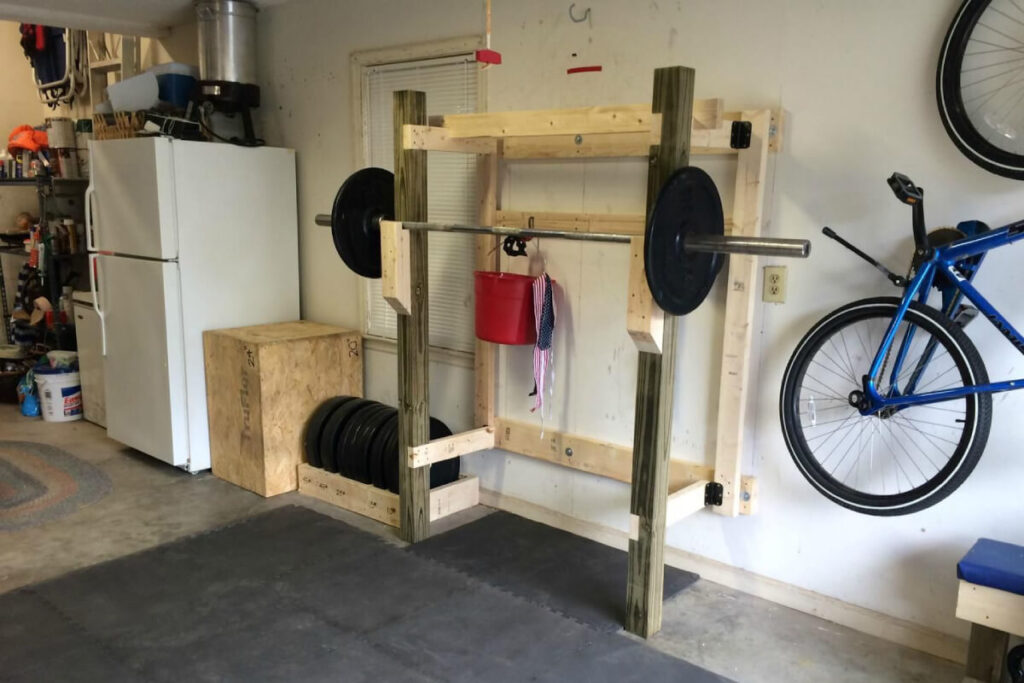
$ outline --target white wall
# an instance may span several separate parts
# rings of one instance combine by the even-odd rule
[[[849,299],[894,292],[874,271],[819,235],[827,223],[902,271],[910,254],[910,211],[894,199],[883,181],[894,170],[904,171],[928,190],[927,214],[931,226],[973,217],[996,225],[1024,215],[1024,191],[1018,183],[990,175],[967,162],[946,138],[935,109],[933,85],[938,48],[958,0],[823,2],[819,0],[694,0],[633,3],[591,0],[591,21],[572,24],[562,2],[495,0],[494,43],[505,63],[489,71],[489,108],[495,110],[649,101],[652,68],[679,63],[697,68],[697,97],[725,97],[727,108],[784,106],[788,112],[784,151],[772,158],[774,195],[770,201],[768,234],[811,238],[815,249],[807,262],[791,262],[787,304],[758,306],[758,376],[744,468],[760,480],[761,510],[754,518],[725,519],[704,512],[669,529],[670,544],[747,570],[956,635],[966,631],[953,617],[956,560],[979,535],[1024,543],[1018,482],[1024,473],[1016,446],[1024,432],[1013,424],[1022,399],[1009,393],[998,397],[989,448],[974,475],[952,498],[930,510],[904,518],[872,518],[845,511],[811,491],[790,461],[778,427],[778,388],[789,353],[813,321]],[[298,148],[303,308],[305,317],[359,327],[359,281],[336,259],[327,230],[313,226],[313,214],[327,210],[337,186],[354,169],[347,59],[351,51],[458,36],[480,30],[480,3],[298,0],[261,14],[264,134],[272,141]],[[546,424],[627,444],[631,442],[636,355],[624,332],[626,257],[619,248],[541,241],[548,269],[566,289],[556,346],[555,412]],[[503,203],[506,208],[609,212],[642,212],[644,164],[598,161],[573,164],[519,163],[505,179]],[[723,293],[718,287],[701,310],[681,322],[672,456],[710,462],[714,447]],[[486,486],[579,518],[627,528],[628,487],[516,456],[492,454],[468,462]],[[433,363],[432,412],[459,429],[470,425],[470,370]],[[993,253],[977,282],[1011,319],[1024,313],[1024,303],[1016,297],[1019,253]],[[526,420],[529,351],[515,349],[503,354],[501,414]],[[995,379],[1020,374],[1024,361],[980,321],[971,330]],[[366,383],[371,396],[394,400],[394,363],[386,352],[370,350]],[[728,204],[732,180],[730,163],[695,159],[714,173]],[[571,64],[602,64],[600,74],[565,75]]]

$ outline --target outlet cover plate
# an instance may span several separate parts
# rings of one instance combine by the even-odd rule
[[[771,303],[784,303],[787,291],[787,270],[786,266],[764,266],[764,274],[763,301]]]

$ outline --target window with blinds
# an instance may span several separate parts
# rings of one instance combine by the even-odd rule
[[[426,92],[427,116],[475,112],[477,103],[477,66],[470,55],[364,67],[362,86],[364,156],[368,165],[393,170],[393,92],[408,89]],[[473,315],[473,283],[474,245],[472,236],[430,232],[428,241],[429,336],[431,345],[461,351],[472,351],[474,344]],[[428,217],[430,221],[475,224],[477,217],[476,157],[472,155],[429,152],[428,157]],[[366,334],[377,337],[396,339],[396,315],[382,297],[380,280],[368,280],[365,288]]]

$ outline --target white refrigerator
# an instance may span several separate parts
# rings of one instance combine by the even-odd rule
[[[101,329],[107,432],[111,438],[192,473],[210,468],[202,331],[299,319],[298,245],[295,160],[294,150],[148,138],[90,142],[90,184],[85,195],[91,284]]]

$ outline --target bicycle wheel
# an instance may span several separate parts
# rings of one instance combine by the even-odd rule
[[[970,160],[989,171],[1008,178],[1024,179],[1024,46],[1024,4],[1016,0],[966,0],[959,9],[947,33],[940,53],[936,81],[936,92],[941,119],[950,138]]]
[[[864,416],[849,401],[850,392],[863,390],[862,380],[899,305],[899,299],[889,297],[857,301],[835,311],[816,324],[797,346],[784,374],[780,406],[784,439],[802,475],[820,492],[837,504],[862,513],[885,516],[908,514],[930,507],[952,493],[970,474],[985,448],[991,420],[991,394],[977,394],[939,403],[921,405]],[[979,353],[960,328],[934,310],[914,302],[899,327],[891,351],[876,382],[881,395],[919,393],[989,382]],[[906,339],[905,358],[893,388],[892,367]]]

